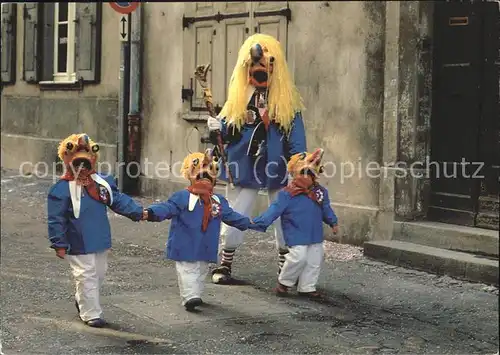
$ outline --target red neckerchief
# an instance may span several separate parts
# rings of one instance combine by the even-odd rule
[[[97,185],[90,175],[96,173],[95,170],[85,171],[81,170],[78,175],[78,178],[76,179],[78,185],[83,185],[86,190],[89,196],[95,200],[101,202]],[[75,180],[72,170],[70,168],[66,170],[66,172],[61,178],[62,180],[71,181]]]
[[[315,185],[313,179],[309,176],[299,176],[294,178],[284,190],[294,196],[301,194],[305,194],[314,201],[318,201],[316,195],[312,190]]]
[[[209,221],[211,216],[212,203],[211,200],[213,193],[213,185],[210,181],[204,180],[197,181],[187,188],[188,191],[193,194],[198,196],[203,201],[204,205],[204,209],[202,227],[202,231],[204,232],[207,230]]]

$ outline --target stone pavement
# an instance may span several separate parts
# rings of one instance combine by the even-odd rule
[[[209,303],[197,314],[186,313],[180,304],[173,262],[163,260],[163,252],[169,223],[135,223],[110,212],[114,240],[108,276],[103,291],[103,302],[106,319],[112,324],[106,329],[91,329],[81,324],[77,319],[73,303],[73,288],[66,263],[56,258],[49,248],[46,233],[45,200],[50,181],[21,178],[4,171],[2,175],[1,243],[2,261],[2,327],[1,340],[3,354],[259,354],[282,353],[323,354],[384,354],[388,353],[449,354],[495,354],[498,350],[498,288],[474,284],[388,265],[363,258],[360,248],[325,242],[326,258],[319,285],[329,298],[322,304],[291,297],[282,300],[270,292],[275,283],[276,263],[273,239],[269,234],[249,233],[244,245],[238,252],[234,267],[236,276],[250,283],[242,286],[217,286],[207,283],[204,299]],[[149,198],[140,198],[145,205],[153,201]]]

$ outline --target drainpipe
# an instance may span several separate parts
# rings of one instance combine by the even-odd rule
[[[126,192],[132,195],[139,195],[139,176],[141,171],[140,164],[141,124],[141,113],[140,109],[141,99],[141,88],[142,80],[141,65],[142,35],[141,31],[142,21],[142,4],[131,14],[130,49],[130,64],[129,109],[127,123],[127,140],[126,159],[128,167],[126,180],[127,182],[124,188]]]
[[[117,161],[118,165],[116,173],[118,182],[119,191],[123,191],[125,183],[126,171],[125,167],[126,161],[125,149],[127,138],[127,114],[129,111],[129,93],[130,71],[130,36],[128,41],[121,42],[120,58],[119,79],[120,83],[118,111],[117,138]],[[129,27],[128,32],[130,34],[130,15],[128,15],[127,27]]]

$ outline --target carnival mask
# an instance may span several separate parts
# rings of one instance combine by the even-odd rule
[[[268,54],[267,48],[263,47],[257,43],[252,46],[250,50],[250,54],[251,60],[249,66],[249,83],[254,86],[258,90],[265,90],[268,88],[271,77],[273,70],[274,62],[274,58]]]
[[[309,176],[314,182],[324,170],[324,169],[321,163],[322,158],[325,150],[317,148],[313,153],[304,152],[296,154],[291,158],[288,164],[288,170],[292,177],[295,178],[299,176]]]
[[[214,159],[211,149],[207,149],[204,153],[193,153],[189,155],[185,159],[183,165],[183,171],[184,177],[188,179],[192,184],[197,181],[207,180],[215,186],[219,170],[217,159]]]
[[[71,167],[75,171],[90,171],[95,169],[95,165],[98,158],[99,146],[90,139],[87,134],[84,133],[80,134],[74,134],[68,137],[61,142],[58,149],[58,155],[67,167]]]

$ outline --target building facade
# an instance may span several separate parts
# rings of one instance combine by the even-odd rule
[[[135,160],[138,164],[140,176],[136,180],[141,193],[164,197],[185,184],[176,171],[187,153],[207,148],[199,141],[206,131],[202,93],[194,78],[196,65],[211,63],[208,81],[212,88],[215,106],[222,106],[239,47],[252,33],[268,33],[279,39],[285,49],[289,66],[306,106],[304,114],[309,149],[325,148],[326,176],[323,181],[329,189],[333,205],[342,223],[342,242],[361,244],[365,240],[392,239],[400,221],[432,220],[481,228],[498,229],[499,114],[498,107],[498,2],[443,3],[410,1],[400,2],[326,2],[229,2],[143,3],[130,17],[141,33],[130,27],[131,47],[139,48],[140,60],[125,85],[123,76],[132,64],[123,59],[120,25],[121,15],[105,3],[44,3],[2,4],[2,168],[17,169],[25,161],[55,163],[57,142],[72,132],[85,131],[104,148],[103,160],[110,162]],[[464,157],[468,162],[482,162],[481,179],[434,177],[436,166],[442,170],[442,162],[460,163]],[[134,95],[140,99],[139,115],[127,116],[127,104]],[[141,84],[137,88],[129,83],[132,77]],[[264,195],[258,209],[262,210],[266,203]],[[473,173],[471,165],[467,165],[466,173]],[[25,164],[22,169],[33,169],[33,165]],[[474,52],[463,49],[474,45]]]

